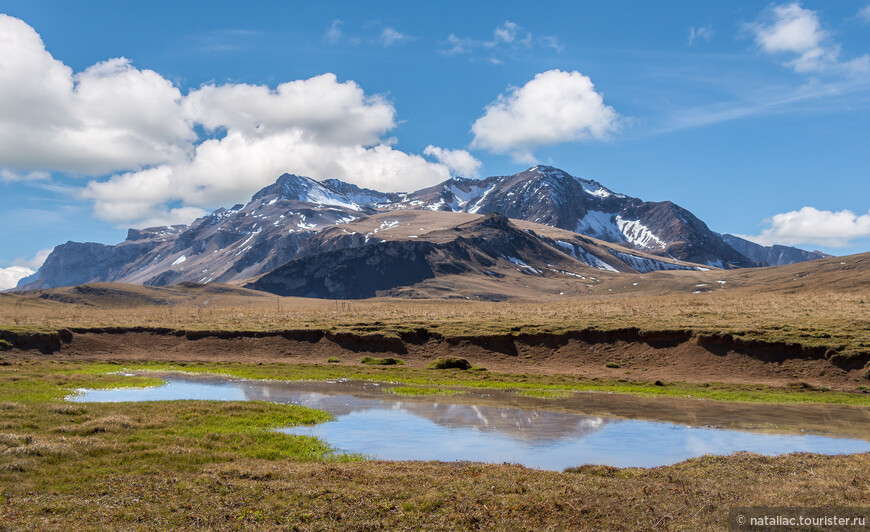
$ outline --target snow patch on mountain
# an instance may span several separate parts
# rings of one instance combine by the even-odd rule
[[[647,273],[655,271],[678,270],[695,270],[696,268],[689,266],[680,265],[645,257],[641,257],[611,250],[611,253],[625,263],[640,273]]]
[[[626,237],[622,233],[619,228],[614,222],[614,214],[600,211],[589,210],[582,219],[578,220],[577,226],[574,231],[578,233],[595,237],[600,239],[609,241],[622,242],[626,241]]]
[[[445,186],[445,190],[449,192],[456,200],[456,210],[459,210],[470,201],[480,196],[480,188],[475,186],[468,186],[468,190],[464,190],[452,183],[449,185]]]
[[[473,206],[467,209],[467,212],[474,214],[478,212],[481,207],[482,202],[484,202],[489,194],[497,187],[497,183],[489,187],[477,200]]]
[[[559,240],[554,242],[559,246],[565,249],[570,255],[592,267],[599,269],[613,272],[617,272],[618,270],[596,256],[588,252],[580,246],[572,243]]]
[[[625,236],[626,241],[638,247],[646,249],[664,249],[666,246],[666,242],[659,238],[647,227],[638,220],[627,220],[618,215],[614,219],[617,227],[621,233]]]
[[[504,257],[511,262],[518,266],[517,271],[529,274],[541,275],[544,273],[539,269],[535,268],[529,265],[523,261],[517,258],[509,256]]]

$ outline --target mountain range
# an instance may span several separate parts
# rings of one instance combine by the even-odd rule
[[[786,264],[825,257],[824,253],[781,246],[764,247],[733,235],[716,233],[689,211],[671,202],[648,202],[611,191],[596,181],[581,179],[553,167],[539,165],[517,174],[476,179],[455,177],[435,186],[409,193],[383,193],[333,179],[321,181],[291,174],[281,175],[275,183],[258,191],[247,204],[222,208],[187,225],[128,230],[127,240],[116,245],[68,242],[55,248],[37,273],[19,282],[18,291],[108,281],[161,286],[183,282],[243,284],[285,295],[345,298],[387,294],[413,296],[415,291],[402,289],[435,277],[471,275],[493,280],[506,271],[539,277],[574,275],[588,277],[589,271],[644,273],[664,269],[739,268]]]

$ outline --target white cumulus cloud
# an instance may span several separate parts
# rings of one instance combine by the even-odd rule
[[[83,194],[94,201],[95,212],[98,217],[120,224],[126,223],[141,226],[188,222],[203,213],[208,206],[231,204],[248,198],[257,190],[273,182],[278,175],[288,171],[320,179],[332,177],[350,181],[365,187],[388,191],[414,189],[440,182],[450,177],[449,165],[430,162],[418,155],[408,154],[383,143],[370,147],[360,145],[326,144],[311,141],[303,130],[290,130],[268,135],[254,136],[230,129],[225,138],[208,140],[197,146],[194,155],[183,164],[165,165],[141,171],[117,175],[106,181],[92,181]],[[187,210],[168,210],[167,204],[182,201]]]
[[[591,79],[576,71],[550,70],[537,75],[522,87],[513,88],[486,107],[484,115],[474,122],[472,147],[485,149],[498,153],[511,153],[517,161],[534,161],[533,151],[537,146],[592,139],[603,139],[619,128],[619,116],[612,107],[605,105],[602,95],[596,91]]]
[[[299,131],[310,141],[331,144],[356,144],[369,145],[377,143],[386,132],[395,127],[395,108],[380,96],[367,96],[357,84],[351,81],[340,83],[334,74],[328,73],[305,80],[297,80],[281,84],[274,90],[262,85],[232,84],[218,86],[209,85],[190,92],[184,99],[183,106],[185,116],[213,131],[222,127],[254,137],[261,137],[288,131]]]
[[[866,23],[870,23],[870,5],[868,5],[859,10],[859,11],[857,15],[859,19]]]
[[[781,244],[785,245],[812,244],[830,247],[845,247],[851,245],[852,240],[870,237],[870,213],[858,215],[849,210],[834,211],[826,211],[807,206],[798,210],[775,215],[765,222],[769,224],[759,235],[743,237],[763,245]]]
[[[397,125],[395,106],[380,95],[368,95],[353,81],[340,82],[333,73],[282,83],[274,87],[246,84],[208,84],[185,94],[155,71],[135,69],[125,58],[109,59],[77,73],[50,55],[36,31],[19,19],[0,14],[0,181],[45,178],[48,170],[92,177],[79,196],[93,202],[95,216],[120,225],[141,226],[187,223],[216,207],[247,200],[252,194],[287,171],[319,179],[337,178],[384,191],[424,187],[449,178],[452,170],[466,170],[474,165],[460,153],[447,150],[434,161],[394,148],[395,140],[388,135]],[[325,37],[329,40],[346,40],[336,19]],[[397,33],[385,36],[392,43],[407,37]],[[209,134],[201,138],[195,132],[200,126]]]
[[[829,71],[851,73],[866,73],[870,67],[870,56],[865,55],[849,61],[840,60],[841,45],[834,41],[829,31],[823,28],[817,12],[803,7],[798,3],[771,6],[762,16],[760,21],[748,25],[748,29],[754,34],[755,42],[763,52],[773,55],[787,55],[794,58],[785,64],[800,73],[809,73]]]
[[[29,259],[16,259],[11,267],[0,268],[0,290],[5,290],[16,287],[20,280],[33,274],[42,265],[49,254],[51,253],[52,249],[43,249],[37,252],[35,256]]]
[[[179,159],[189,149],[194,138],[191,127],[177,110],[182,96],[179,90],[156,72],[136,69],[124,58],[112,59],[92,66],[78,73],[52,57],[34,29],[19,19],[0,13],[0,154],[0,167],[23,176],[32,171],[63,171],[94,175]]]
[[[469,177],[477,176],[482,163],[465,150],[451,150],[429,145],[424,150],[424,155],[432,157],[449,168],[454,173],[462,176]]]
[[[5,290],[16,287],[20,280],[33,274],[35,271],[29,268],[20,266],[13,266],[5,268],[0,268],[0,290]]]

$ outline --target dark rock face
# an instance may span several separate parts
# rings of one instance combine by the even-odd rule
[[[435,246],[426,242],[392,241],[326,252],[310,257],[293,260],[252,283],[248,287],[286,296],[294,296],[339,299],[359,299],[377,296],[377,292],[398,286],[411,285],[433,277],[435,273],[427,257],[434,251]]]
[[[496,212],[466,223],[429,232],[420,239],[377,240],[361,240],[350,235],[336,236],[335,228],[322,231],[308,240],[305,245],[310,251],[250,283],[246,287],[286,296],[316,297],[338,299],[356,299],[387,295],[400,288],[410,286],[435,277],[453,275],[504,278],[507,270],[534,277],[565,277],[587,278],[572,272],[587,271],[590,267],[603,270],[629,272],[668,269],[696,269],[691,265],[659,261],[652,258],[615,253],[579,235],[572,242],[556,241],[539,235],[533,231],[520,229],[507,218]]]
[[[818,251],[807,251],[792,247],[779,245],[767,246],[763,246],[734,235],[727,234],[723,234],[722,237],[727,244],[742,254],[764,266],[776,266],[830,257],[831,255]]]
[[[117,245],[69,242],[56,248],[36,274],[19,282],[19,289],[49,288],[98,281],[112,281],[156,285],[184,282],[223,282],[251,278],[272,271],[291,260],[357,247],[369,242],[360,235],[337,232],[332,229],[362,217],[393,210],[426,210],[483,214],[500,213],[503,217],[530,221],[579,233],[662,257],[726,268],[787,264],[826,256],[818,252],[808,252],[783,246],[761,247],[737,237],[715,233],[692,213],[670,202],[648,202],[613,192],[595,181],[580,179],[553,167],[537,166],[514,175],[489,177],[479,180],[458,177],[409,194],[383,193],[333,179],[319,181],[286,173],[254,195],[249,203],[217,210],[189,225],[129,230],[127,240]],[[615,255],[618,260],[642,271],[671,267],[666,263]],[[331,238],[311,238],[323,230],[330,232]],[[486,223],[504,224],[501,218],[489,218]],[[575,254],[587,253],[577,247]],[[483,239],[478,246],[490,245]]]

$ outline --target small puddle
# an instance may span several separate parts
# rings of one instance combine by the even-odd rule
[[[577,393],[566,399],[546,400],[524,398],[510,392],[471,390],[461,395],[407,398],[384,392],[391,384],[345,381],[306,381],[284,382],[235,380],[219,376],[164,375],[167,385],[142,389],[84,390],[68,400],[75,402],[129,402],[179,400],[265,401],[306,406],[332,412],[337,420],[321,424],[280,429],[284,433],[316,436],[343,452],[358,453],[385,460],[464,460],[496,463],[509,462],[544,469],[560,470],[583,464],[648,467],[670,464],[706,454],[728,454],[742,450],[773,456],[801,451],[825,454],[870,452],[870,410],[861,408],[818,405],[759,405],[666,398],[645,398],[619,394]]]

